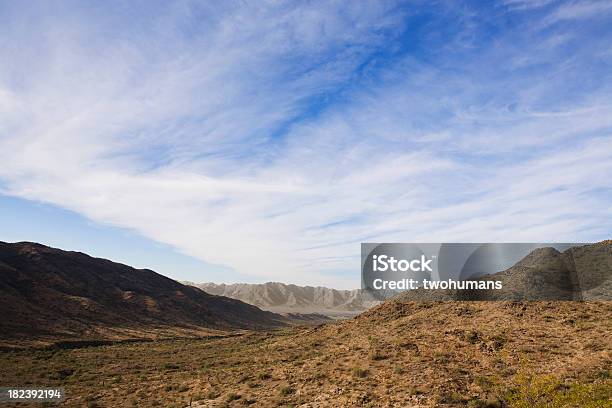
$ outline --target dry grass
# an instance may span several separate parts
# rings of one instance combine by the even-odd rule
[[[251,332],[235,337],[193,340],[173,340],[94,347],[70,350],[49,350],[2,352],[0,356],[0,375],[3,385],[65,386],[68,397],[65,406],[152,406],[169,407],[270,406],[334,407],[341,406],[468,406],[472,407],[531,406],[607,406],[611,391],[612,303],[540,302],[526,303],[474,302],[470,303],[448,302],[444,303],[389,303],[351,320],[318,327],[285,329],[273,332]]]

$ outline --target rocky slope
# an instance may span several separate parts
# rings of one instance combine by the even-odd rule
[[[378,303],[371,298],[368,294],[358,289],[352,290],[339,290],[323,287],[301,286],[276,282],[269,282],[261,284],[248,284],[244,283],[228,284],[203,283],[199,284],[189,283],[211,294],[225,296],[251,304],[266,310],[282,313],[290,312],[332,314],[355,314],[365,310]]]
[[[503,288],[499,290],[418,290],[403,292],[399,296],[406,300],[569,300],[612,300],[612,241],[607,241],[576,247],[560,252],[553,248],[540,248],[533,251],[507,270],[473,279],[484,281],[501,281]]]
[[[133,268],[103,259],[94,258],[82,253],[64,251],[33,243],[0,243],[0,312],[3,317],[0,321],[0,342],[69,339],[92,339],[149,337],[161,334],[169,336],[200,333],[214,330],[267,328],[280,326],[281,317],[240,301],[224,297],[211,295],[199,289],[184,285],[150,270]]]

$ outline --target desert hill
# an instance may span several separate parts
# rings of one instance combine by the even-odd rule
[[[301,313],[318,313],[331,315],[338,314],[357,314],[378,303],[365,292],[359,289],[351,290],[339,290],[323,287],[301,286],[276,282],[269,282],[261,284],[248,284],[244,283],[228,284],[203,283],[199,284],[187,282],[187,284],[193,285],[208,293],[237,299],[256,306],[262,309],[280,313],[296,312]]]
[[[39,351],[0,352],[0,375],[8,384],[28,381],[40,385],[70,387],[66,406],[88,406],[241,407],[297,406],[306,408],[329,407],[608,407],[612,392],[612,302],[543,301],[537,302],[418,302],[395,299],[371,309],[352,319],[314,327],[293,327],[270,332],[254,331],[231,337],[127,344],[71,350],[54,353]]]
[[[269,328],[281,325],[281,317],[233,299],[212,295],[191,286],[187,286],[147,269],[137,269],[103,259],[94,258],[82,253],[65,251],[29,242],[13,243],[0,243],[0,311],[3,317],[0,321],[1,342],[24,339],[90,339],[150,337],[156,334],[175,335],[208,332],[216,330]]]
[[[472,278],[470,280],[501,281],[503,286],[502,290],[427,290],[419,289],[398,294],[403,300],[503,300],[508,301],[533,300],[612,300],[612,242],[610,240],[571,248],[561,252],[549,247],[535,249],[509,269],[492,274]]]
[[[498,280],[503,282],[504,289],[500,291],[489,291],[475,298],[483,300],[597,300],[612,300],[612,241],[604,241],[598,243],[574,247],[562,252],[556,250],[552,248],[541,248],[533,251],[515,265],[507,270],[485,277],[486,280]]]

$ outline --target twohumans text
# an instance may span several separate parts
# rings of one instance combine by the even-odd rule
[[[376,290],[409,290],[421,288],[430,290],[435,289],[440,289],[445,290],[449,289],[456,290],[502,290],[502,281],[482,280],[451,280],[433,281],[425,279],[421,281],[410,278],[395,280],[385,280],[378,278],[373,281],[373,288]]]

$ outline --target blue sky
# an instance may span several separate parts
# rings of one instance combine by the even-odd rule
[[[507,0],[496,2],[419,1],[303,2],[0,2],[0,241],[32,240],[154,269],[175,278],[202,281],[275,281],[343,287],[359,286],[359,242],[564,242],[583,242],[610,238],[612,223],[612,3],[604,1]]]

